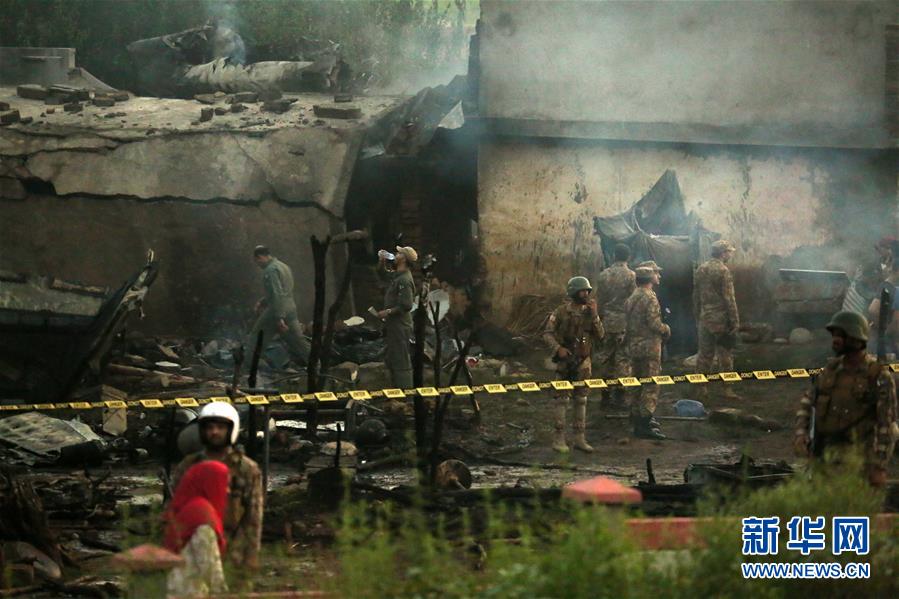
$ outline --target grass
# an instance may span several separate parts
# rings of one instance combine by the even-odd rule
[[[872,529],[870,556],[832,556],[829,549],[804,557],[798,552],[786,550],[786,523],[792,515],[826,516],[828,541],[831,515],[875,515],[883,504],[883,496],[855,474],[854,464],[825,467],[810,477],[801,474],[785,484],[756,492],[709,499],[700,505],[700,514],[709,518],[700,530],[701,542],[691,550],[648,552],[635,545],[624,524],[626,514],[606,507],[568,505],[563,510],[516,510],[493,505],[480,514],[473,510],[462,512],[463,526],[448,534],[447,517],[416,510],[399,511],[388,506],[348,505],[342,513],[338,539],[340,571],[329,588],[337,595],[351,597],[619,597],[787,597],[810,592],[817,597],[895,597],[899,591],[899,529]],[[870,562],[870,580],[743,580],[740,568],[743,558],[740,517],[749,516],[781,516],[780,555],[758,560],[770,562]]]

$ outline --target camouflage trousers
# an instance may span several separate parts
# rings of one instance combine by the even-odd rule
[[[618,378],[630,376],[630,362],[628,358],[624,335],[623,333],[611,333],[607,332],[602,341],[599,350],[597,358],[599,376],[606,378]]]
[[[699,330],[699,347],[697,361],[697,371],[705,375],[711,371],[713,363],[717,355],[718,363],[718,371],[723,372],[729,372],[733,371],[733,350],[729,347],[725,347],[721,342],[722,334],[714,333],[709,330],[704,326],[700,325]]]
[[[645,384],[631,392],[630,416],[644,418],[652,416],[656,409],[659,393],[659,385],[651,384]],[[657,376],[661,374],[661,362],[660,357],[639,357],[630,359],[632,376],[639,378]]]
[[[588,390],[587,386],[576,387],[572,390],[558,390],[554,391],[555,403],[555,411],[554,426],[557,431],[565,431],[567,418],[567,410],[573,395],[575,410],[572,426],[575,432],[581,433],[585,430],[586,408]],[[556,373],[559,380],[580,381],[591,378],[592,370],[590,357],[583,360],[580,364],[573,368],[563,367],[558,368]]]
[[[717,372],[733,372],[733,350],[722,343],[723,334],[715,333],[700,324],[699,331],[699,347],[697,359],[697,373],[707,374],[711,372],[717,356]],[[695,397],[700,400],[706,400],[709,392],[708,385],[696,385]],[[733,388],[722,382],[717,385],[724,385],[724,397],[734,394]]]

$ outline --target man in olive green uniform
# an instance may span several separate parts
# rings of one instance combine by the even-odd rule
[[[660,306],[652,286],[659,284],[660,276],[652,267],[637,267],[635,272],[636,288],[625,303],[627,352],[630,359],[632,377],[649,377],[661,375],[661,364],[662,342],[670,336],[670,327],[662,322]],[[632,397],[630,412],[635,436],[652,439],[666,439],[653,417],[658,399],[659,389],[656,384],[645,384]]]
[[[899,431],[896,424],[897,400],[894,381],[885,368],[871,355],[866,352],[869,329],[864,317],[854,312],[842,311],[834,315],[827,327],[832,335],[832,347],[837,357],[830,360],[814,381],[813,388],[802,397],[797,415],[794,448],[798,456],[820,458],[827,449],[843,450],[855,447],[863,454],[866,477],[873,486],[883,486],[886,482],[887,468]]]
[[[259,315],[250,335],[248,342],[250,348],[254,348],[259,331],[263,331],[264,342],[278,336],[284,341],[293,360],[300,365],[307,365],[310,349],[310,344],[303,335],[303,328],[298,319],[296,306],[293,295],[294,279],[290,268],[271,254],[266,246],[257,246],[254,250],[254,261],[263,271],[264,297],[257,302],[256,310]]]
[[[579,276],[569,279],[567,286],[568,299],[549,316],[543,338],[552,351],[553,360],[557,365],[557,375],[561,380],[580,381],[591,378],[591,361],[594,344],[600,343],[604,335],[603,325],[598,314],[596,301],[590,299],[592,288],[587,278]],[[573,423],[575,449],[592,453],[593,449],[585,440],[587,386],[579,386],[574,388],[575,408]],[[560,390],[555,393],[556,408],[555,413],[553,449],[563,454],[569,451],[565,436],[567,408],[573,393],[569,390]]]
[[[235,567],[258,568],[258,556],[260,549],[265,492],[263,488],[261,471],[255,462],[234,446],[238,440],[240,422],[236,409],[230,404],[223,402],[212,402],[203,407],[197,419],[204,450],[185,457],[172,472],[172,489],[176,489],[181,479],[190,467],[202,461],[211,460],[221,461],[228,467],[230,475],[227,507],[223,524],[227,545],[227,558]]]
[[[417,261],[417,253],[412,247],[397,247],[395,258],[395,266],[393,271],[387,270],[387,260],[383,251],[379,255],[378,273],[381,280],[387,283],[387,289],[385,293],[384,308],[378,314],[385,324],[386,347],[385,364],[391,375],[392,384],[396,388],[408,389],[413,386],[412,368],[410,350],[410,340],[413,328],[412,311],[415,292],[414,282],[411,273],[411,265]]]
[[[722,372],[733,372],[733,349],[736,343],[739,326],[739,316],[734,292],[733,277],[727,265],[736,249],[728,240],[719,240],[712,245],[711,252],[712,258],[700,266],[694,274],[694,288],[693,293],[694,315],[698,323],[698,349],[697,372],[705,374],[710,373],[716,356],[718,360],[718,370]],[[725,397],[729,399],[740,399],[730,387],[725,386]],[[697,389],[701,399],[707,396],[706,385],[698,385]]]
[[[597,359],[600,369],[599,375],[604,378],[619,378],[629,376],[630,366],[624,343],[626,328],[626,318],[624,304],[635,288],[635,273],[627,266],[631,251],[627,245],[617,244],[614,250],[615,263],[600,273],[597,283],[597,297],[600,315],[605,333]],[[603,389],[604,400],[610,400],[610,395],[608,389]],[[621,398],[621,387],[615,389],[616,400]]]

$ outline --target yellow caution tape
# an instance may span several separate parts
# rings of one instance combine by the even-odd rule
[[[417,396],[424,397],[437,397],[441,395],[466,396],[481,392],[492,394],[502,394],[512,391],[533,393],[542,390],[570,391],[576,388],[603,389],[616,386],[637,387],[644,385],[702,384],[714,381],[733,383],[745,381],[767,381],[781,379],[805,379],[820,373],[821,369],[794,368],[782,370],[758,370],[746,372],[694,373],[679,375],[660,375],[642,378],[630,377],[603,379],[599,378],[573,381],[564,380],[542,381],[529,381],[514,383],[487,383],[475,386],[459,385],[438,388],[424,387],[405,390],[397,388],[374,390],[326,391],[301,395],[292,393],[268,396],[259,395],[231,398],[222,396],[204,398],[182,397],[171,399],[144,398],[126,401],[117,400],[107,401],[0,405],[1,412],[40,410],[45,411],[68,409],[84,410],[91,409],[117,409],[130,408],[159,409],[169,407],[195,407],[219,401],[237,404],[261,405],[278,404],[299,404],[314,400],[327,402],[349,399],[364,401],[381,397],[400,399]],[[899,372],[899,362],[887,365],[892,372]]]

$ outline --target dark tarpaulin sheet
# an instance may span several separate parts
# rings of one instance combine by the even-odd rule
[[[695,345],[695,323],[692,312],[693,267],[708,257],[708,247],[719,235],[704,229],[696,216],[686,211],[682,194],[674,171],[668,169],[647,193],[625,213],[609,217],[595,217],[594,224],[606,262],[611,264],[615,245],[623,243],[631,248],[631,264],[635,265],[645,260],[653,260],[663,269],[661,285],[657,292],[663,311],[667,311],[666,321],[672,327],[672,341],[668,344],[674,352],[691,351]]]

